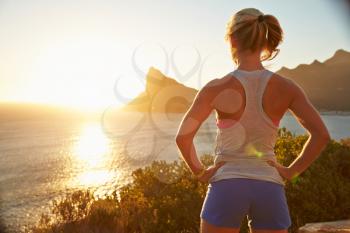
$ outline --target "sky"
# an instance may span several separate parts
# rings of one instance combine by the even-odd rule
[[[119,106],[132,99],[145,89],[145,75],[150,67],[154,66],[165,74],[188,86],[199,89],[212,79],[219,78],[235,68],[230,55],[229,46],[224,40],[226,25],[231,16],[240,9],[253,6],[266,14],[271,14],[277,17],[284,31],[284,39],[280,47],[280,53],[273,61],[263,63],[269,70],[276,71],[282,67],[294,68],[301,63],[308,64],[317,59],[322,62],[333,55],[336,50],[341,48],[350,51],[350,21],[348,4],[341,0],[319,0],[297,1],[257,0],[179,0],[175,1],[165,0],[140,1],[132,0],[125,1],[89,0],[0,0],[0,102],[29,102],[68,106],[86,110],[102,109],[112,105]]]

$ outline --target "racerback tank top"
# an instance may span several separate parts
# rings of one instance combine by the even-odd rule
[[[275,168],[266,163],[267,158],[277,161],[274,152],[274,147],[278,133],[278,123],[276,125],[263,110],[262,101],[263,94],[269,80],[274,73],[266,69],[251,71],[247,71],[237,69],[228,74],[233,78],[236,78],[242,85],[244,89],[246,102],[244,111],[239,120],[235,121],[234,124],[228,127],[219,127],[219,121],[218,124],[214,155],[214,165],[222,161],[227,162],[217,170],[215,174],[210,178],[209,183],[223,179],[234,178],[245,178],[269,181],[277,183],[285,186],[284,180]]]

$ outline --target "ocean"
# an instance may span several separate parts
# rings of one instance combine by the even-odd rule
[[[97,196],[111,193],[119,187],[131,180],[130,175],[134,169],[150,164],[153,160],[160,160],[173,161],[181,158],[174,139],[183,114],[169,114],[119,113],[112,115],[105,114],[94,120],[47,120],[37,119],[0,121],[0,218],[9,229],[24,230],[24,224],[34,224],[39,218],[41,213],[47,213],[51,205],[51,201],[75,190],[89,188],[95,190]],[[194,141],[198,155],[206,153],[213,154],[216,133],[215,116],[211,115],[201,126]],[[333,139],[338,140],[342,138],[350,137],[350,114],[327,113],[321,115]],[[292,115],[286,113],[279,126],[284,127],[296,134],[302,134],[307,133],[296,121]]]

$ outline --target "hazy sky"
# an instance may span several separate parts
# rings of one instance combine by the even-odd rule
[[[0,0],[0,101],[36,102],[75,106],[88,109],[101,108],[111,104],[123,102],[120,96],[131,99],[144,89],[144,77],[142,72],[146,72],[150,66],[155,66],[168,75],[187,85],[198,89],[211,79],[221,77],[235,68],[231,60],[228,44],[224,41],[225,27],[231,15],[244,7],[256,7],[266,14],[273,14],[278,18],[285,34],[280,53],[273,61],[265,64],[269,69],[276,71],[282,66],[293,68],[301,63],[310,63],[315,59],[323,61],[333,55],[336,50],[340,48],[350,51],[350,40],[349,19],[344,2],[339,0],[278,1],[274,0],[216,0],[195,0],[109,1],[69,0],[65,1],[37,0]],[[178,76],[189,73],[183,77]],[[117,79],[121,80],[116,84]]]

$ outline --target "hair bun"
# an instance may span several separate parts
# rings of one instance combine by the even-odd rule
[[[264,61],[273,59],[279,52],[278,46],[283,38],[283,31],[276,17],[270,14],[265,14],[255,8],[244,8],[233,15],[227,24],[225,38],[231,44],[231,52],[233,60],[237,64],[238,60],[237,53],[238,50],[244,51],[245,50],[249,50],[253,52],[260,50],[261,52],[261,60]]]

